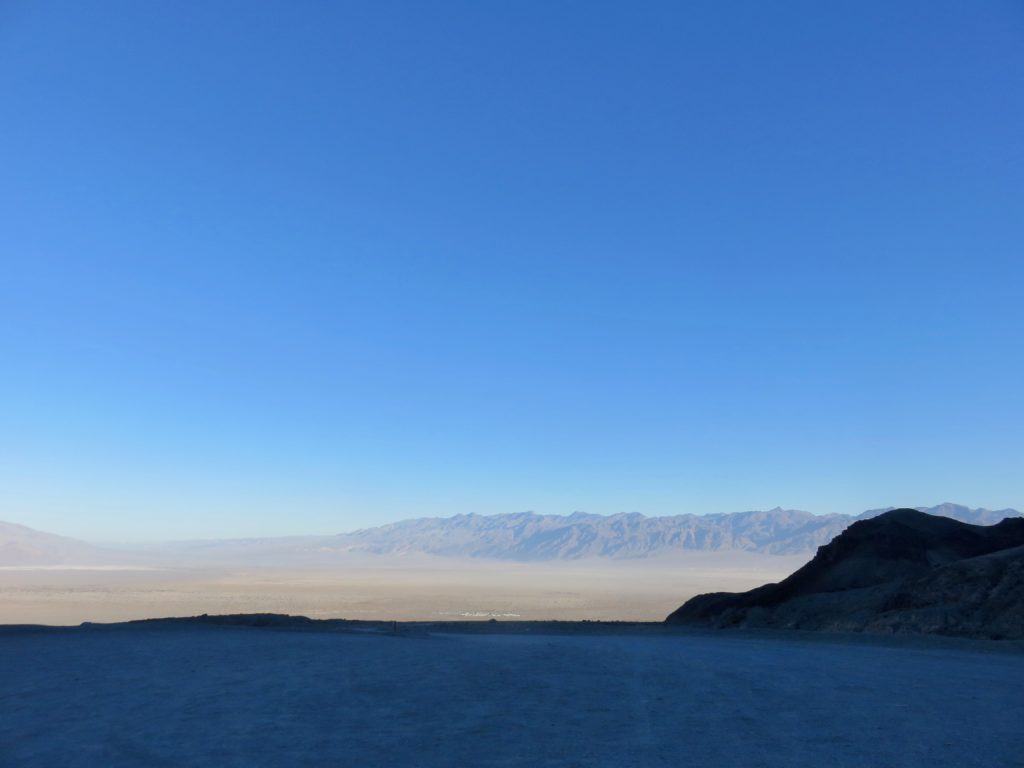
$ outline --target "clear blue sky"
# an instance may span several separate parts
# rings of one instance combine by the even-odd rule
[[[992,507],[1024,505],[1024,3],[1007,1],[551,3],[9,2],[0,15],[0,518],[85,538],[146,538],[339,531],[410,516],[520,511],[670,514],[788,506],[827,512],[949,500]]]

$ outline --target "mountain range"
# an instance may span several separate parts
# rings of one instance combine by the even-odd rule
[[[837,514],[817,515],[804,511],[777,508],[769,510],[719,514],[648,517],[634,512],[605,516],[579,512],[566,516],[519,513],[485,516],[472,514],[443,518],[428,518],[409,520],[359,531],[339,537],[339,542],[348,549],[379,554],[423,553],[444,556],[475,557],[531,561],[595,557],[636,558],[675,552],[738,550],[770,554],[810,554],[857,520],[875,517],[892,508],[871,510],[855,516]],[[921,510],[972,524],[990,524],[1022,513],[1011,509],[994,511],[947,503]]]
[[[640,558],[681,554],[691,551],[740,551],[785,555],[812,554],[854,522],[879,516],[893,508],[869,510],[859,515],[817,515],[804,511],[777,508],[765,511],[655,517],[630,512],[607,516],[577,512],[567,516],[535,514],[531,512],[491,515],[466,514],[445,518],[412,519],[334,536],[315,536],[181,541],[109,549],[7,523],[0,523],[0,566],[77,565],[100,562],[172,564],[225,562],[259,564],[327,563],[352,554],[401,556],[412,555],[528,561],[576,560],[586,558]],[[988,510],[947,503],[918,510],[975,525],[990,525],[1022,514],[1014,509]]]

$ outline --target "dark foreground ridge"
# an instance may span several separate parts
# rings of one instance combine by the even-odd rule
[[[537,632],[565,634],[588,633],[647,633],[662,634],[666,628],[664,622],[652,621],[583,620],[436,620],[414,621],[364,620],[339,618],[315,619],[300,615],[268,613],[248,613],[244,614],[204,614],[195,616],[151,618],[107,623],[84,622],[78,627],[60,627],[41,625],[0,625],[0,631],[50,629],[59,631],[96,630],[196,629],[205,627],[291,630],[296,631],[416,635],[425,633],[450,632],[473,634],[516,634]]]
[[[795,641],[817,644],[846,644],[1024,654],[1024,638],[1019,639],[925,635],[887,635],[858,632],[823,632],[765,628],[722,629],[694,624],[672,624],[661,621],[573,620],[436,620],[414,621],[358,620],[340,618],[316,619],[304,616],[272,613],[249,613],[164,617],[106,623],[84,622],[76,626],[25,624],[0,626],[0,643],[19,635],[76,637],[79,642],[88,643],[90,638],[132,638],[143,642],[176,635],[187,645],[198,642],[202,636],[227,633],[255,638],[265,633],[419,639],[441,636],[497,636],[514,635],[641,638],[661,637],[684,638],[713,638],[717,643],[724,636],[745,642],[754,640],[789,643]]]
[[[910,509],[899,509],[854,524],[828,544],[820,548],[812,561],[778,584],[768,584],[744,593],[711,593],[694,597],[666,618],[667,624],[690,624],[720,627],[751,627],[887,633],[929,633],[998,639],[1024,639],[1024,519],[1007,519],[993,526],[972,525]]]

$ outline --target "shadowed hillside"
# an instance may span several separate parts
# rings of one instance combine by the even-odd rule
[[[1003,637],[1024,637],[1024,519],[1007,519],[993,526],[972,525],[908,509],[898,509],[854,524],[818,552],[813,560],[780,583],[766,585],[744,593],[712,593],[694,597],[667,618],[667,623],[695,623],[719,626],[754,626],[811,629],[932,632]]]

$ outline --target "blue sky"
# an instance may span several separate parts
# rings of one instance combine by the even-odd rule
[[[522,511],[670,514],[788,506],[827,512],[952,500],[975,505],[1024,507],[1024,141],[1024,6],[1016,2],[339,3],[8,2],[0,14],[0,518],[86,538],[148,538],[339,531],[410,516]]]

